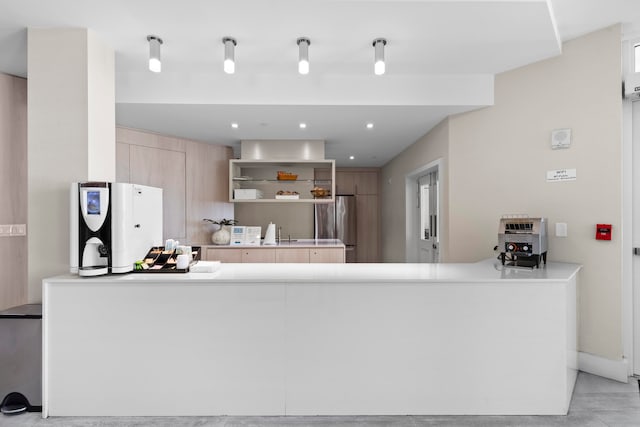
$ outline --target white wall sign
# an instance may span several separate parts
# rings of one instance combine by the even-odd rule
[[[573,181],[576,180],[576,169],[561,169],[559,170],[553,170],[547,171],[547,182]]]

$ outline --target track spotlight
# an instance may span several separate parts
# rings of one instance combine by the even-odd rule
[[[305,75],[309,73],[309,56],[308,51],[310,43],[310,39],[303,37],[297,39],[297,43],[299,47],[299,52],[298,73]]]
[[[385,71],[384,48],[387,43],[387,40],[383,38],[378,38],[373,41],[373,45],[375,52],[374,73],[377,75],[384,75]]]
[[[235,64],[234,53],[235,47],[237,43],[235,39],[231,37],[223,37],[222,41],[225,47],[224,68],[225,73],[229,74],[233,74],[235,71]]]
[[[158,36],[148,35],[147,39],[149,43],[149,70],[157,73],[161,72],[161,59],[160,46],[163,42],[161,38],[157,37]]]

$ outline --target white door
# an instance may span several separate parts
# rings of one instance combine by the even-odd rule
[[[418,178],[417,183],[419,216],[418,214],[419,227],[416,227],[419,233],[418,244],[418,261],[424,263],[434,263],[439,261],[439,201],[438,171],[434,170]]]
[[[634,360],[633,367],[634,375],[640,375],[640,252],[640,215],[640,102],[632,102],[632,150],[633,154],[632,181],[633,200],[632,209],[632,216],[633,244],[635,256],[633,258],[633,327],[634,340],[633,349]]]

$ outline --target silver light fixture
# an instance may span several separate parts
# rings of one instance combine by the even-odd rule
[[[160,46],[163,42],[161,38],[153,35],[148,35],[147,39],[149,43],[149,70],[157,73],[161,72],[161,59]]]
[[[384,48],[387,43],[387,40],[383,38],[378,38],[373,40],[373,45],[375,52],[374,73],[377,75],[384,75],[385,71]]]
[[[308,51],[310,43],[310,39],[303,37],[297,38],[297,43],[299,47],[299,52],[298,73],[305,75],[309,73],[309,56]]]
[[[222,41],[225,47],[224,68],[225,73],[229,74],[233,74],[235,71],[235,64],[234,53],[235,47],[237,43],[235,39],[231,37],[223,37]]]

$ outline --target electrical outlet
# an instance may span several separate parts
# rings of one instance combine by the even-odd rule
[[[25,236],[26,234],[26,224],[13,224],[11,227],[11,235],[14,236]]]
[[[11,232],[11,225],[0,225],[0,236],[10,236]]]

